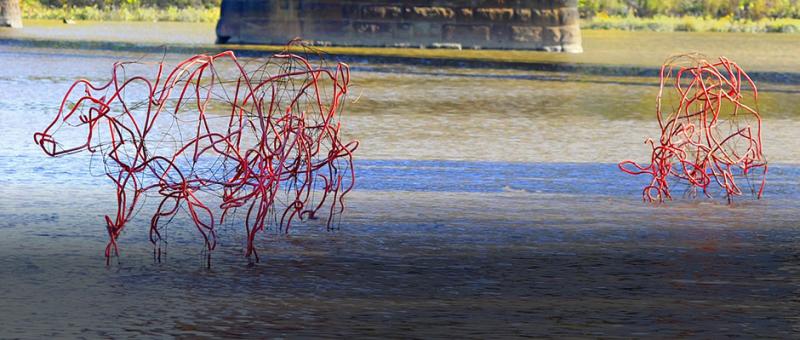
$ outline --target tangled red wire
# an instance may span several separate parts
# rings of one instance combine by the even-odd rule
[[[164,62],[158,62],[154,78],[143,75],[128,76],[129,70],[145,65],[137,62],[114,63],[111,79],[100,86],[84,79],[78,80],[69,88],[53,121],[44,131],[34,134],[34,140],[50,157],[86,151],[103,159],[104,174],[116,184],[117,211],[115,215],[105,217],[109,239],[105,254],[108,261],[112,254],[118,256],[117,239],[134,214],[137,203],[149,194],[161,200],[150,221],[150,239],[160,259],[163,229],[180,210],[186,211],[202,236],[209,255],[216,245],[215,227],[240,208],[245,211],[243,221],[247,237],[245,255],[259,257],[253,242],[257,234],[271,226],[288,232],[292,220],[316,219],[319,211],[327,209],[327,227],[331,228],[335,217],[344,211],[344,198],[354,185],[353,153],[358,146],[358,141],[342,142],[339,118],[350,79],[349,67],[343,62],[329,68],[319,54],[310,54],[307,48],[295,54],[297,43],[265,60],[243,63],[230,51],[212,55],[196,55],[180,63],[168,73],[164,73]],[[68,147],[57,141],[53,135],[63,127],[77,131],[82,144]]]
[[[649,139],[645,142],[652,147],[651,164],[644,166],[629,160],[618,163],[621,170],[631,175],[647,174],[652,176],[652,181],[643,189],[643,200],[648,201],[661,201],[671,198],[671,181],[688,184],[688,194],[695,197],[699,189],[707,197],[713,197],[712,187],[718,187],[730,203],[733,196],[743,195],[741,180],[748,181],[753,194],[759,199],[763,194],[768,166],[762,151],[761,128],[761,116],[758,110],[758,92],[753,80],[735,63],[723,57],[713,64],[698,55],[682,55],[668,59],[662,67],[660,74],[660,88],[657,100],[657,117],[662,136],[656,141]],[[673,83],[673,91],[667,91],[669,82]]]

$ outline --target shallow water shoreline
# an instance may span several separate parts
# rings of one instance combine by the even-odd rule
[[[756,80],[784,84],[800,84],[800,61],[792,56],[800,51],[792,35],[741,33],[637,32],[583,30],[585,53],[578,54],[550,53],[537,51],[420,49],[416,48],[319,47],[341,61],[370,64],[381,63],[468,68],[492,68],[533,71],[562,72],[602,76],[652,77],[658,75],[660,65],[667,56],[678,53],[701,52],[711,57],[725,56],[739,62]],[[210,53],[232,49],[242,56],[262,56],[281,51],[284,46],[254,45],[215,45],[214,25],[207,23],[185,23],[167,22],[153,23],[131,22],[83,22],[73,25],[64,25],[52,20],[31,20],[20,30],[0,29],[0,45],[33,48],[51,48],[158,53],[164,52],[189,54]],[[638,46],[637,50],[629,51],[627,46]],[[783,46],[778,51],[770,46]]]
[[[416,50],[407,51],[390,48],[385,51],[377,51],[373,48],[348,48],[322,47],[338,61],[349,63],[419,65],[434,67],[447,67],[481,69],[499,69],[569,73],[598,76],[629,77],[658,77],[661,67],[653,67],[633,65],[576,63],[557,61],[538,61],[536,57],[526,61],[517,60],[527,58],[503,58],[502,52],[486,53],[490,56],[480,56],[431,53],[420,53]],[[6,38],[0,37],[0,45],[28,48],[52,48],[106,51],[126,51],[140,53],[161,53],[165,52],[183,54],[212,54],[230,50],[240,57],[259,57],[268,56],[284,50],[283,46],[255,45],[204,45],[158,44],[100,41],[84,41]],[[754,71],[747,74],[761,82],[796,85],[800,83],[800,72],[772,71]]]

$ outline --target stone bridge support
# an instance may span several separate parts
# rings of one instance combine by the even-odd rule
[[[327,0],[223,0],[220,20],[217,27],[218,42],[250,44],[283,44],[297,37],[323,45],[354,46],[447,47],[502,49],[518,49],[575,52],[582,52],[577,0],[467,0],[457,1],[435,0],[411,1]]]

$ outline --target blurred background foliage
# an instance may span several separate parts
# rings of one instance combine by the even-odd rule
[[[25,19],[85,20],[100,21],[171,21],[194,22],[216,22],[219,17],[219,8],[221,0],[21,0],[20,6]]]
[[[76,7],[96,7],[102,9],[114,9],[124,7],[151,7],[164,8],[175,7],[179,8],[198,7],[214,8],[219,7],[221,0],[22,0],[23,3],[40,5],[45,7],[58,8],[67,6]]]
[[[582,19],[582,27],[586,29],[613,29],[635,31],[662,31],[667,32],[678,31],[701,32],[751,32],[758,33],[767,32],[796,33],[800,32],[800,0],[624,0],[579,0],[579,9]]]
[[[629,16],[644,17],[667,16],[689,16],[718,18],[731,17],[737,19],[747,19],[754,20],[768,18],[800,18],[800,0],[579,0],[579,9],[583,17],[590,18],[598,14],[603,14],[611,16]]]

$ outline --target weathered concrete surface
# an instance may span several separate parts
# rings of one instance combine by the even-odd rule
[[[21,13],[19,5],[19,0],[0,0],[0,27],[6,27],[21,28],[22,24]]]
[[[502,49],[520,49],[575,52],[582,52],[577,0],[478,0],[456,1],[435,0],[417,1],[318,0],[223,0],[217,31],[218,42],[226,43],[283,44],[297,37],[323,45],[362,46],[390,46],[429,47],[433,46]]]

